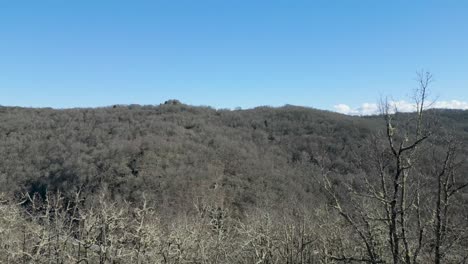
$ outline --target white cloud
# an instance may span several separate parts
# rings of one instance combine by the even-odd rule
[[[360,106],[361,107],[353,108],[348,105],[344,104],[339,104],[334,106],[335,111],[343,114],[352,115],[370,115],[377,114],[378,112],[378,105],[374,103],[365,103]]]
[[[335,111],[343,114],[352,115],[374,115],[379,113],[379,108],[378,104],[374,103],[364,103],[360,106],[355,108],[345,104],[339,104],[334,106]],[[427,104],[430,108],[457,109],[468,110],[468,102],[456,100],[451,100],[449,101],[441,101],[431,102]],[[389,102],[391,106],[395,108],[398,112],[411,112],[416,110],[414,103],[403,100],[393,101]]]
[[[343,113],[350,113],[351,111],[351,107],[345,104],[339,104],[334,106],[336,112]]]
[[[435,102],[433,106],[433,108],[438,108],[455,109],[459,109],[468,110],[468,102],[455,100],[450,100],[452,101],[445,101]]]

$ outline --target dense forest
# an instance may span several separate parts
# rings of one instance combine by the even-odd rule
[[[67,109],[0,107],[0,251],[0,263],[338,263],[466,263],[468,256],[468,203],[467,177],[468,110],[429,110],[412,113],[384,112],[380,115],[360,117],[289,105],[280,108],[262,107],[245,110],[230,110],[190,106],[174,99],[157,106],[123,105],[99,108]]]
[[[314,197],[319,188],[312,178],[314,164],[322,153],[334,158],[334,168],[344,175],[357,174],[357,166],[352,153],[359,150],[374,127],[381,125],[378,120],[350,117],[329,112],[292,106],[277,108],[262,107],[250,110],[216,110],[205,107],[193,107],[172,101],[158,106],[115,106],[106,108],[58,110],[46,109],[0,108],[0,150],[4,157],[1,161],[1,191],[10,193],[37,192],[43,195],[48,191],[60,190],[70,196],[80,189],[88,198],[105,188],[112,200],[135,202],[141,200],[143,193],[162,210],[176,213],[193,209],[189,201],[211,194],[218,196],[216,200],[240,213],[254,205],[261,205],[265,200],[276,204],[287,199],[297,199],[302,202]]]

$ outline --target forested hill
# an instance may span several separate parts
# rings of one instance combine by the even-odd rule
[[[207,107],[192,107],[172,100],[158,106],[143,106],[135,105],[61,110],[8,107],[0,107],[0,192],[15,194],[27,191],[42,193],[59,190],[70,195],[80,189],[88,198],[104,188],[114,200],[139,201],[143,195],[162,209],[174,212],[189,210],[197,199],[203,199],[241,211],[252,206],[274,205],[293,201],[311,205],[319,199],[320,187],[316,179],[317,172],[326,164],[337,174],[343,177],[352,177],[360,174],[365,169],[361,159],[368,155],[370,140],[384,130],[384,120],[379,117],[354,117],[304,107],[286,106],[278,108],[262,107],[246,110],[217,110]],[[436,130],[456,135],[461,141],[468,142],[468,111],[432,110],[437,117]]]

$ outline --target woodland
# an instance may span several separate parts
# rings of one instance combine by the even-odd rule
[[[401,113],[388,101],[382,99],[380,114],[372,116],[350,116],[311,108],[288,105],[276,108],[267,106],[244,110],[215,109],[210,107],[192,106],[173,100],[157,105],[116,105],[107,107],[67,109],[0,107],[0,263],[262,263],[266,264],[345,263],[468,263],[468,148],[468,111],[458,110],[426,109],[426,91],[431,75],[421,75],[415,95],[415,113]]]

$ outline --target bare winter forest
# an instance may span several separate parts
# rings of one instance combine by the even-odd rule
[[[467,169],[468,111],[426,109],[430,73],[419,75],[414,113],[401,113],[385,100],[380,103],[380,115],[359,117],[295,106],[277,108],[263,107],[247,110],[226,110],[188,106],[174,99],[158,106],[118,105],[103,108],[62,110],[6,107],[0,109],[0,263],[255,263],[259,264],[352,263],[468,263],[468,187]]]

